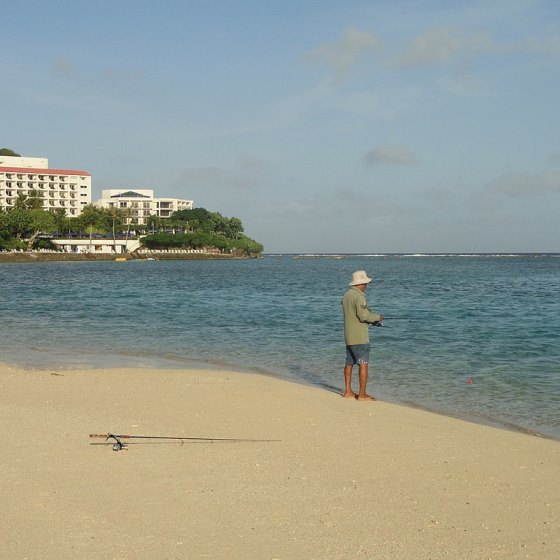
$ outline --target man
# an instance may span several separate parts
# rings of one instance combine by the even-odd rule
[[[368,284],[372,281],[362,269],[354,272],[350,287],[342,299],[344,318],[344,330],[346,349],[346,358],[344,370],[345,385],[344,398],[355,398],[361,401],[375,401],[374,397],[367,394],[366,389],[368,378],[368,366],[370,347],[368,325],[374,323],[383,321],[384,317],[378,313],[373,313],[368,309],[365,294]],[[356,396],[351,387],[352,371],[354,364],[358,364],[359,386],[359,392]]]

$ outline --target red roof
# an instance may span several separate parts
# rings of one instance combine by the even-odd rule
[[[85,171],[79,170],[60,169],[38,168],[7,167],[0,166],[0,172],[10,172],[24,174],[31,174],[54,175],[70,175],[91,176],[91,174]]]

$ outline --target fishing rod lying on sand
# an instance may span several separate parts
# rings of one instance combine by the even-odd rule
[[[186,437],[164,436],[154,436],[136,435],[116,434],[108,433],[106,434],[90,434],[89,437],[92,438],[104,439],[104,443],[92,443],[89,445],[112,445],[114,451],[126,450],[129,444],[121,441],[123,439],[135,439],[178,441],[181,445],[188,441],[212,443],[217,442],[273,442],[282,440],[270,439],[251,439],[229,438]]]

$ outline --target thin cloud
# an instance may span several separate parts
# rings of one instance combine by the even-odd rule
[[[418,160],[414,153],[408,148],[404,146],[378,146],[367,153],[364,158],[364,163],[367,165],[390,165],[403,166],[414,165],[418,163]]]
[[[52,68],[53,74],[60,77],[71,78],[76,77],[76,72],[74,67],[65,57],[61,56],[54,61]]]
[[[444,64],[466,56],[494,51],[497,47],[488,35],[483,33],[476,33],[468,34],[455,29],[447,28],[437,28],[429,30],[413,39],[400,55],[399,62],[402,66],[415,66],[427,64]]]
[[[265,187],[269,184],[269,172],[268,163],[255,156],[247,155],[242,155],[229,167],[208,166],[204,167],[195,167],[185,170],[177,180],[177,185],[186,184],[200,192],[210,190],[223,193],[233,190],[258,190]]]
[[[451,27],[432,28],[417,36],[403,49],[398,57],[399,65],[407,67],[436,64],[447,64],[486,55],[537,54],[553,56],[560,56],[560,40],[556,39],[539,40],[528,38],[518,41],[506,43],[496,42],[492,37],[485,33],[470,33]]]
[[[512,197],[527,197],[552,193],[560,193],[560,171],[552,171],[541,173],[521,173],[505,175],[490,185],[490,193],[499,194]]]
[[[318,61],[333,68],[338,76],[343,76],[369,51],[376,50],[382,47],[381,41],[377,37],[370,33],[352,27],[347,29],[342,38],[336,42],[326,43],[312,50],[308,55],[309,59]]]
[[[242,155],[236,160],[234,169],[231,172],[230,181],[236,188],[245,189],[257,189],[261,188],[268,183],[268,166],[266,162],[257,157],[246,155]]]
[[[560,163],[560,151],[550,153],[546,161],[550,164],[555,165],[559,165]]]

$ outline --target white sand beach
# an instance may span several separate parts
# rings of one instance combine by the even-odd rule
[[[130,369],[67,371],[24,370],[0,365],[1,472],[0,501],[0,558],[10,560],[119,559],[360,559],[519,559],[554,560],[560,550],[560,442],[471,423],[389,403],[346,400],[333,392],[259,375],[223,371]],[[88,434],[105,432],[143,435],[279,441],[181,442],[160,440],[131,440],[128,449],[116,452]]]

